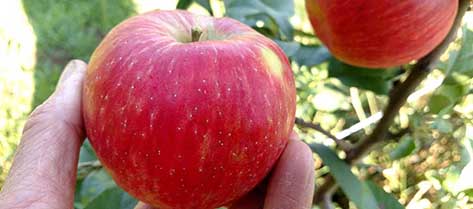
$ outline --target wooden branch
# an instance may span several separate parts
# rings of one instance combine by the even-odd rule
[[[470,5],[469,0],[460,0],[459,10],[453,26],[449,33],[443,42],[427,55],[416,63],[406,80],[397,86],[391,91],[388,106],[384,109],[383,116],[374,129],[373,132],[348,152],[345,161],[350,164],[355,163],[363,157],[371,150],[373,146],[385,140],[389,130],[388,130],[393,122],[401,107],[405,104],[408,97],[414,90],[427,76],[434,68],[440,57],[448,47],[451,42],[455,40],[458,29],[459,30],[464,15]],[[320,204],[325,194],[337,187],[335,181],[326,181],[317,191],[314,196],[314,203]]]
[[[335,180],[332,175],[329,175],[325,176],[324,182],[318,189],[314,194],[313,202],[316,203],[322,203],[326,195],[324,195],[330,191],[331,191],[335,190],[336,186],[336,184]]]
[[[102,168],[102,167],[101,163],[97,160],[96,161],[92,161],[79,163],[77,171],[78,171],[77,178],[78,180],[83,179],[90,173],[95,170]]]
[[[395,133],[390,132],[387,134],[387,138],[390,139],[397,141],[407,134],[413,131],[411,129],[410,127],[407,128],[403,129]]]
[[[353,148],[353,145],[348,142],[345,141],[337,138],[337,137],[333,135],[328,131],[323,129],[320,125],[304,121],[304,120],[300,118],[296,118],[295,123],[299,126],[305,128],[310,128],[319,132],[323,134],[328,138],[333,140],[337,145],[339,147],[343,150],[346,151],[348,151]]]
[[[327,194],[326,194],[323,199],[323,201],[321,205],[321,209],[335,209],[335,207],[333,205],[332,200],[332,196]]]
[[[101,163],[98,160],[94,161],[82,162],[78,164],[78,169],[96,168],[100,168],[102,167]]]

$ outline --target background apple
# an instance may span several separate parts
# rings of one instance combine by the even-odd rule
[[[318,37],[329,49],[334,56],[347,63],[358,66],[374,68],[398,66],[423,57],[442,41],[452,26],[458,7],[458,0],[407,0],[403,1],[381,0],[306,0],[307,11],[311,22]]]
[[[219,19],[196,15],[183,11],[154,11],[128,19],[117,26],[108,34],[92,55],[86,77],[83,98],[84,117],[88,137],[101,162],[120,186],[138,199],[164,209],[214,208],[239,197],[254,187],[269,171],[283,150],[293,126],[295,111],[295,85],[288,60],[282,51],[274,42],[235,20],[227,18]]]

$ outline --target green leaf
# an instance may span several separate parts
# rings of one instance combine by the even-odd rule
[[[257,14],[248,15],[246,18],[245,24],[253,28],[262,34],[268,37],[275,37],[279,36],[279,26],[275,19],[271,16],[265,13],[255,13]],[[258,25],[258,21],[262,21],[264,22],[264,26],[263,27],[259,27]]]
[[[372,193],[366,184],[364,184],[352,173],[349,165],[342,160],[329,148],[321,144],[314,143],[310,145],[313,150],[321,157],[325,165],[326,165],[330,168],[330,172],[337,182],[345,194],[350,200],[354,202],[357,208],[364,209],[374,209],[378,208],[376,200]]]
[[[88,139],[86,139],[80,149],[79,163],[80,162],[85,162],[97,160],[97,158],[93,149]]]
[[[458,53],[458,56],[456,56],[452,67],[452,71],[472,77],[473,75],[473,67],[472,63],[473,57],[473,25],[472,23],[469,29],[465,24],[463,28],[462,29],[463,33],[461,41],[461,48]]]
[[[86,205],[94,199],[104,191],[110,188],[112,188],[116,186],[114,182],[110,176],[108,175],[104,169],[99,169],[101,170],[94,171],[87,176],[83,181],[81,185],[79,196],[79,202],[84,205]]]
[[[468,91],[468,87],[465,85],[457,82],[453,77],[448,77],[451,79],[446,79],[443,85],[435,91],[435,92],[431,97],[429,104],[430,112],[438,114],[447,108],[452,109],[453,106],[460,102],[463,97]],[[445,111],[444,114],[449,113]]]
[[[290,16],[294,15],[294,5],[293,1],[281,0],[261,0],[263,3],[273,9],[273,10],[283,14],[290,17]],[[237,0],[240,1],[242,0]]]
[[[80,200],[80,193],[81,187],[83,180],[77,180],[76,183],[76,185],[74,193],[74,209],[83,209],[84,207],[84,206]]]
[[[449,49],[448,54],[448,59],[442,61],[438,63],[438,69],[442,70],[447,76],[457,73],[465,75],[472,77],[473,75],[473,65],[471,65],[471,61],[473,58],[473,44],[471,44],[473,41],[473,21],[465,21],[461,28],[462,32],[461,38],[454,43],[459,47],[453,47]]]
[[[303,45],[297,42],[290,42],[275,40],[275,41],[284,51],[289,58],[294,61],[301,65],[305,66],[310,67],[320,64],[326,61],[332,56],[326,47],[319,45]]]
[[[378,94],[382,94],[387,95],[392,86],[391,80],[397,76],[398,76],[401,71],[398,69],[370,69],[352,66],[341,62],[333,58],[329,61],[329,77],[334,77],[339,79],[343,84],[348,86],[361,88],[366,90],[370,90]]]
[[[300,48],[300,44],[296,42],[288,42],[276,40],[274,40],[283,50],[285,52],[286,56],[290,57],[294,55]]]
[[[438,114],[442,113],[447,115],[459,101],[460,102],[464,95],[468,93],[468,86],[469,80],[473,75],[473,67],[472,63],[473,57],[473,34],[473,21],[465,23],[462,28],[462,38],[455,43],[459,46],[449,50],[448,59],[438,64],[438,68],[442,70],[445,73],[446,77],[441,87],[434,92],[429,102],[429,108],[431,113]]]
[[[463,191],[468,197],[473,198],[473,189],[468,189],[464,191]]]
[[[390,154],[390,156],[392,160],[396,160],[400,159],[409,155],[415,150],[416,146],[416,145],[413,138],[409,136],[401,140],[397,146]]]
[[[451,122],[445,119],[439,118],[437,118],[432,125],[432,128],[436,129],[441,132],[444,133],[452,133],[453,129],[453,126]]]
[[[319,64],[328,60],[331,58],[331,55],[327,48],[323,46],[319,45],[301,45],[300,47],[292,58],[293,60],[299,64],[304,66],[311,67]]]
[[[213,12],[210,4],[210,0],[179,0],[176,7],[178,9],[184,9],[184,10],[189,8],[192,3],[195,2],[202,6],[203,7],[212,15],[213,15]]]
[[[193,2],[193,0],[179,0],[176,7],[178,9],[184,9],[184,10],[188,8]]]
[[[400,204],[398,200],[391,194],[386,192],[376,184],[375,183],[371,181],[367,181],[366,183],[367,185],[370,189],[377,201],[379,208],[384,209],[404,209],[404,206]]]
[[[132,209],[136,206],[137,202],[137,200],[136,200],[130,196],[128,194],[118,187],[113,187],[108,189],[107,189],[101,193],[92,201],[84,208],[87,209],[103,209],[107,208],[120,209]]]
[[[448,97],[443,95],[437,94],[435,94],[431,96],[428,106],[431,113],[437,114],[443,110],[444,109],[451,106],[451,102],[450,102]]]
[[[264,20],[260,18],[256,18],[258,14],[262,14],[266,15],[270,17],[270,19],[274,20],[278,27],[276,31],[273,27],[272,30],[273,34],[278,34],[278,38],[282,40],[292,40],[293,36],[293,28],[289,21],[289,18],[294,15],[294,1],[278,0],[224,0],[225,7],[227,16],[234,18],[243,22],[248,25],[253,26],[255,22],[259,20],[264,21],[265,27],[268,23],[268,19]]]
[[[454,102],[459,100],[462,97],[468,92],[468,89],[464,84],[453,81],[448,80],[449,82],[446,81],[437,91],[440,94],[444,95],[448,97],[450,101]]]

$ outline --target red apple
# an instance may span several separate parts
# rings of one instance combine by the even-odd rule
[[[334,56],[343,61],[353,65],[372,68],[391,67],[405,64],[422,57],[431,51],[445,38],[453,23],[458,9],[459,0],[405,0],[401,1],[395,0],[306,0],[306,6],[310,20],[318,37],[329,49]]]
[[[236,199],[253,188],[267,175],[285,147],[294,122],[296,101],[295,87],[290,65],[287,58],[277,44],[236,20],[195,15],[184,11],[155,11],[128,19],[114,28],[105,38],[92,55],[88,68],[83,93],[83,105],[85,124],[88,137],[99,159],[118,185],[138,199],[161,209],[208,209],[217,207]]]

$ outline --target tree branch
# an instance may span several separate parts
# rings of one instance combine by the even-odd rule
[[[324,196],[321,208],[324,209],[335,209],[332,202],[332,195],[327,194],[325,195]]]
[[[376,126],[372,133],[363,140],[347,153],[346,162],[352,164],[356,162],[372,149],[372,147],[385,139],[389,128],[400,109],[406,102],[407,98],[422,81],[423,81],[436,65],[440,57],[448,47],[451,42],[455,40],[457,32],[460,28],[463,17],[469,6],[469,0],[460,0],[459,10],[453,26],[449,33],[443,42],[427,55],[416,63],[406,80],[394,88],[391,92],[388,105],[384,110],[383,116]],[[321,199],[326,193],[335,188],[336,188],[335,181],[326,181],[315,194],[314,199],[315,203],[320,203]]]
[[[83,162],[79,163],[77,171],[78,171],[77,178],[79,180],[83,179],[90,173],[95,170],[102,168],[102,167],[101,163],[97,160],[93,161]]]
[[[343,140],[339,139],[328,131],[323,129],[320,125],[304,121],[304,120],[300,118],[296,118],[295,121],[295,123],[301,127],[306,128],[310,128],[319,132],[323,134],[328,138],[333,140],[337,145],[339,147],[343,150],[346,151],[348,151],[353,148],[353,145]]]
[[[324,199],[326,193],[329,193],[329,191],[333,191],[336,187],[336,183],[333,177],[334,176],[328,175],[326,176],[325,177],[324,182],[318,189],[314,194],[313,202],[317,204],[318,203],[322,203]]]
[[[409,127],[404,129],[403,129],[395,133],[390,132],[387,134],[387,138],[390,139],[397,141],[405,135],[411,132],[412,131]]]

